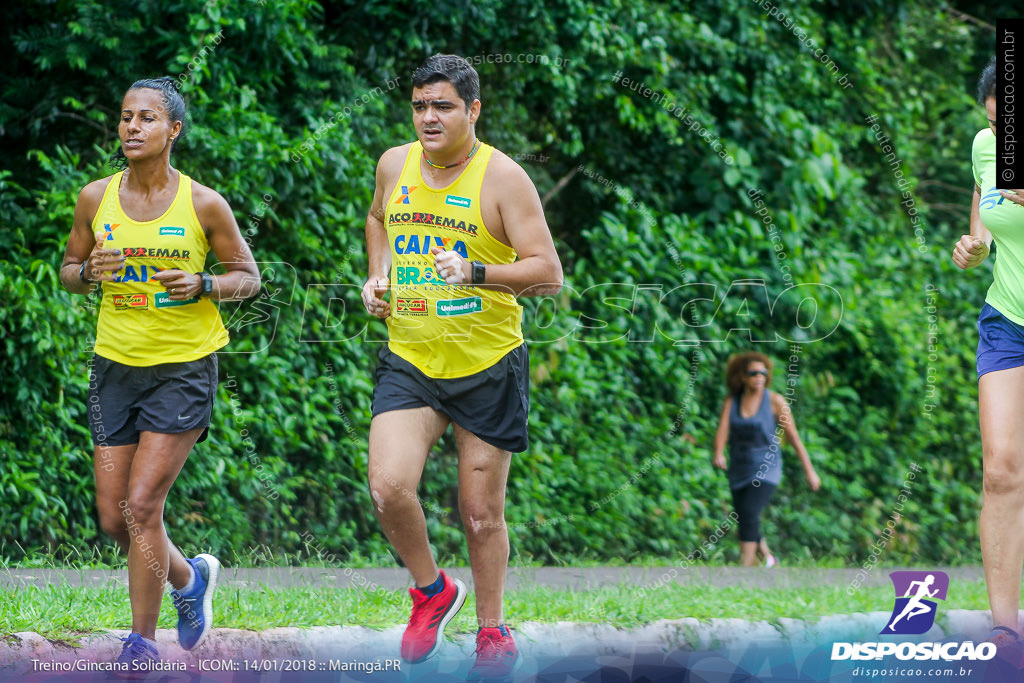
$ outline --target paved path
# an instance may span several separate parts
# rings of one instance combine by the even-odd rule
[[[785,588],[825,585],[850,585],[860,572],[854,569],[827,569],[712,567],[674,567],[510,568],[507,589],[513,590],[539,586],[556,589],[581,590],[620,585],[652,586],[673,581],[682,585],[706,585],[714,587]],[[224,568],[220,586],[243,588],[285,588],[289,587],[338,588],[378,586],[391,590],[407,589],[411,584],[408,573],[402,568],[371,569],[363,568],[295,568],[243,569]],[[126,570],[79,570],[9,569],[0,571],[0,588],[39,586],[61,583],[76,586],[103,586],[111,582],[127,585]],[[952,581],[984,579],[981,567],[933,568],[947,573]],[[860,585],[868,586],[891,585],[888,575],[892,568],[878,568],[863,577]],[[444,568],[449,574],[471,584],[472,578],[468,568]]]

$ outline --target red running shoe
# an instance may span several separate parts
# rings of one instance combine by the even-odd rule
[[[1004,660],[1009,662],[1018,668],[1021,668],[1024,657],[1024,637],[1012,629],[1002,626],[996,626],[991,632],[986,641],[996,645],[997,651],[997,656]]]
[[[513,639],[506,626],[497,627],[481,628],[477,634],[476,661],[468,675],[467,681],[476,681],[508,680],[518,661],[518,652]]]
[[[407,627],[402,638],[401,653],[402,658],[413,664],[420,662],[434,655],[440,647],[444,628],[464,605],[467,592],[465,585],[459,580],[452,580],[441,570],[440,575],[444,582],[444,588],[436,595],[428,597],[415,587],[409,590],[413,603],[412,613]]]

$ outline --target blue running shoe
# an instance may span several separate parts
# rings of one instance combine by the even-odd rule
[[[159,661],[159,654],[155,647],[144,639],[139,633],[132,632],[128,637],[120,639],[124,642],[122,650],[116,661],[116,666],[115,674],[120,678],[132,678],[145,676],[150,670],[152,663]]]
[[[170,592],[179,616],[177,628],[180,646],[186,650],[191,650],[201,644],[211,629],[212,619],[212,598],[217,582],[221,564],[213,555],[201,554],[196,557],[185,560],[192,566],[195,573],[195,582],[193,588],[187,593],[181,593],[175,590]]]

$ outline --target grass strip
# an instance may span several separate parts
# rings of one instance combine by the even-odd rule
[[[781,618],[813,619],[824,616],[889,610],[893,603],[891,586],[865,587],[850,596],[845,581],[842,585],[760,589],[669,584],[638,593],[637,586],[624,584],[585,591],[570,591],[535,587],[506,592],[505,613],[510,626],[525,622],[582,622],[606,624],[621,628],[632,628],[660,620],[691,617],[704,621],[716,618],[737,618],[775,623]],[[351,625],[380,628],[405,624],[411,603],[407,591],[321,588],[244,588],[226,587],[218,589],[215,600],[215,626],[259,631],[279,627],[301,627]],[[115,584],[102,588],[76,588],[64,585],[0,590],[0,636],[32,630],[52,640],[73,641],[82,636],[110,629],[129,630],[131,623],[127,588]],[[943,611],[954,609],[987,610],[988,606],[984,581],[958,582],[942,606]],[[464,608],[451,624],[452,633],[476,631],[474,597],[471,593]],[[176,615],[168,593],[165,597],[158,628],[176,628]]]

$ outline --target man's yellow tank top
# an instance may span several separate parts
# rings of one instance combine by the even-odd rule
[[[494,364],[510,351],[523,343],[521,324],[522,308],[510,293],[466,285],[448,286],[435,270],[431,249],[436,246],[455,251],[468,261],[476,260],[486,264],[505,264],[515,262],[517,255],[511,247],[500,242],[488,232],[482,218],[480,199],[482,181],[494,148],[483,143],[454,182],[442,189],[431,188],[423,180],[420,170],[421,143],[415,142],[411,146],[399,180],[386,205],[386,223],[392,258],[390,285],[389,348],[432,378],[459,378],[479,372]]]
[[[151,221],[134,221],[126,215],[119,200],[119,189],[124,171],[111,176],[93,223],[93,233],[104,233],[104,248],[121,250],[127,259],[113,282],[103,282],[95,352],[106,359],[137,367],[197,360],[224,346],[228,341],[228,335],[215,304],[206,297],[174,302],[168,298],[165,287],[151,277],[162,270],[176,269],[194,273],[203,271],[209,245],[193,205],[191,179],[180,171],[177,193],[171,205],[163,215]]]

